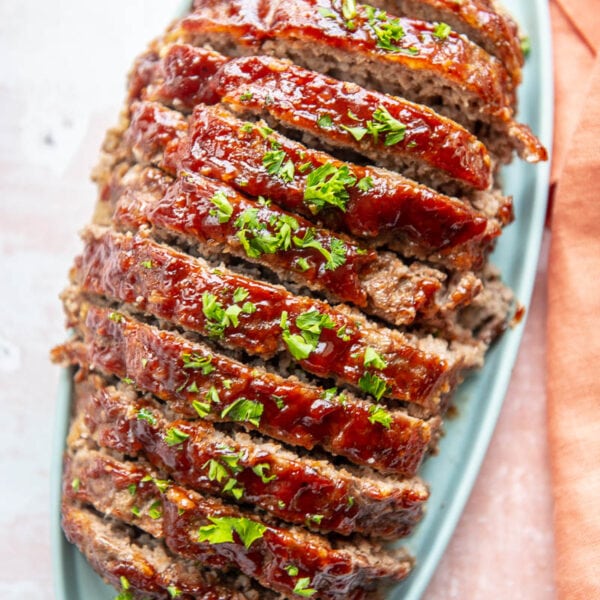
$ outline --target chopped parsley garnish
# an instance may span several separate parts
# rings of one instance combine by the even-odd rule
[[[249,296],[249,291],[244,288],[240,287],[238,287],[235,291],[233,297],[233,301],[237,303],[242,302]]]
[[[315,515],[310,515],[308,518],[309,521],[313,522],[318,525],[320,525],[324,517],[322,516],[324,515],[317,514],[313,514]]]
[[[345,19],[350,20],[356,17],[358,13],[357,14],[356,0],[342,0],[342,14]]]
[[[128,580],[125,576],[120,576],[120,583],[122,590],[113,600],[133,600],[133,593],[130,589],[130,584]]]
[[[348,127],[350,126],[341,125],[341,128],[348,132],[353,136],[356,141],[361,141],[367,133],[369,131],[364,127],[360,126]]]
[[[452,31],[452,28],[446,23],[441,22],[436,24],[433,33],[434,36],[440,40],[445,40],[449,35]]]
[[[162,505],[160,501],[157,501],[152,504],[148,510],[148,515],[154,520],[158,519],[162,517]]]
[[[151,269],[153,268],[153,265],[151,260],[145,260],[140,263],[144,268]]]
[[[264,405],[261,403],[256,401],[252,401],[245,398],[240,398],[224,409],[221,414],[222,419],[228,416],[234,421],[241,422],[248,422],[257,427],[260,425],[260,419],[264,410]]]
[[[79,491],[81,482],[79,478],[75,477],[71,482],[71,487],[73,490],[73,491],[77,492]]]
[[[369,414],[368,420],[372,423],[378,423],[385,427],[385,428],[389,429],[391,425],[392,418],[390,414],[383,406],[379,405],[372,405],[369,409]]]
[[[208,212],[212,216],[217,217],[219,223],[226,223],[230,220],[233,213],[233,207],[232,205],[223,191],[218,191],[210,198],[210,202],[216,207]]]
[[[371,177],[369,176],[365,176],[358,181],[357,185],[358,189],[364,192],[367,192],[374,187],[373,181]]]
[[[137,420],[144,420],[152,426],[154,426],[158,423],[155,417],[149,409],[144,407],[138,411],[137,416]]]
[[[378,400],[388,391],[388,386],[385,381],[375,374],[365,372],[359,381],[359,386],[363,391],[372,395]]]
[[[346,263],[347,255],[347,246],[341,239],[334,237],[330,237],[330,250],[326,249],[323,244],[315,239],[315,228],[308,228],[303,238],[296,236],[292,237],[295,246],[302,249],[312,248],[318,251],[326,260],[325,270],[334,270]]]
[[[283,568],[291,577],[294,577],[298,575],[299,571],[298,567],[297,567],[293,565],[289,565]]]
[[[253,93],[250,91],[246,91],[240,95],[240,100],[244,102],[247,101],[251,100],[253,97]]]
[[[192,401],[192,406],[200,418],[205,418],[210,412],[211,408],[209,403],[205,402],[201,402],[197,400]]]
[[[373,19],[370,19],[369,23],[377,39],[377,46],[382,49],[393,52],[399,50],[397,44],[405,35],[400,19],[389,19],[384,12],[380,11]]]
[[[167,590],[171,598],[177,598],[181,596],[182,592],[175,586],[171,585],[167,587]]]
[[[271,139],[271,146],[275,148],[266,152],[263,157],[262,161],[263,165],[269,174],[271,175],[280,177],[283,181],[290,182],[293,180],[295,172],[294,163],[289,159],[284,163],[287,156],[285,152],[279,148],[279,143]]]
[[[325,7],[318,7],[318,11],[320,15],[326,18],[331,18],[333,19],[338,18],[337,17],[336,13],[329,9]]]
[[[135,496],[137,492],[137,485],[134,483],[133,483],[128,486],[128,492],[129,492],[131,496]]]
[[[310,597],[317,593],[317,590],[309,587],[311,584],[311,579],[308,577],[302,577],[304,578],[299,578],[293,590],[294,593],[300,596],[306,597]]]
[[[265,471],[269,471],[271,469],[271,465],[268,463],[260,463],[252,467],[252,471],[259,477],[264,484],[268,483],[276,479],[278,477],[274,474],[269,476],[265,474]]]
[[[252,132],[254,127],[252,123],[250,122],[245,122],[240,128],[240,132],[243,133],[250,133]]]
[[[189,438],[189,434],[186,433],[175,427],[171,427],[173,428],[168,429],[164,439],[168,446],[174,446],[182,444],[185,440]]]
[[[225,329],[236,321],[239,313],[233,306],[224,309],[222,304],[215,295],[208,292],[204,292],[202,298],[202,304],[203,312],[207,320],[205,327],[209,335],[213,337],[222,337]]]
[[[323,329],[333,329],[335,324],[329,315],[323,314],[316,310],[311,310],[299,315],[296,319],[296,325],[300,330],[300,334],[290,332],[287,319],[288,315],[286,311],[283,312],[281,317],[282,337],[293,357],[298,360],[302,360],[306,358],[318,347],[320,335]]]
[[[529,36],[525,36],[521,38],[521,49],[525,58],[527,58],[531,52],[531,40]]]
[[[406,125],[393,117],[385,107],[380,105],[373,114],[373,120],[367,123],[367,127],[375,142],[377,142],[380,134],[386,134],[384,144],[386,146],[390,146],[400,142],[405,138],[406,130]]]
[[[238,482],[235,478],[229,478],[227,482],[223,488],[223,493],[231,493],[236,500],[240,500],[244,493],[244,486]]]
[[[318,117],[317,121],[317,125],[322,128],[328,128],[332,126],[333,125],[333,121],[332,117],[328,114],[323,114]]]
[[[208,467],[208,476],[211,481],[216,481],[220,484],[224,479],[229,477],[229,474],[226,468],[221,463],[214,459],[211,459],[203,465],[203,469],[204,468]]]
[[[286,405],[283,397],[275,395],[273,395],[272,398],[276,405],[279,410],[282,410]]]
[[[128,384],[133,384],[134,382],[131,378],[127,377],[123,377],[125,378],[122,378],[123,383]]]
[[[310,265],[307,259],[303,257],[301,257],[296,260],[295,266],[296,265],[300,271],[304,272],[310,269]]]
[[[117,312],[111,312],[108,316],[108,318],[112,321],[116,323],[121,323],[124,319],[123,315]]]
[[[386,368],[387,364],[383,358],[376,350],[371,347],[367,347],[365,351],[364,358],[364,366],[369,367],[371,366],[377,369],[382,369]]]
[[[234,531],[247,549],[257,540],[263,537],[267,527],[255,521],[242,517],[207,517],[212,524],[200,527],[198,531],[198,542],[207,541],[212,544],[226,543],[234,541],[233,536]]]
[[[212,365],[212,356],[208,356],[204,357],[196,353],[184,353],[181,355],[184,365],[184,369],[202,370],[201,371],[203,375],[207,375],[213,372],[215,369]]]
[[[343,165],[338,167],[330,163],[325,163],[308,174],[306,178],[306,185],[304,193],[304,200],[312,212],[316,214],[321,210],[328,205],[333,206],[345,211],[349,196],[347,188],[356,184],[356,178],[347,165]]]

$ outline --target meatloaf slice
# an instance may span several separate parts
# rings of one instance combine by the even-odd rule
[[[492,154],[504,162],[508,162],[514,149],[528,161],[546,160],[547,156],[545,149],[526,126],[514,121],[515,92],[512,80],[502,64],[466,38],[449,29],[440,30],[436,24],[390,15],[363,5],[358,6],[352,19],[346,19],[341,3],[335,1],[301,0],[291,3],[284,0],[196,0],[194,13],[182,21],[168,39],[201,45],[207,43],[225,55],[268,54],[288,58],[298,65],[427,106],[462,124],[481,138]]]
[[[152,80],[137,95],[146,100],[157,101],[190,113],[200,102],[216,102],[220,99],[238,114],[259,116],[302,134],[312,146],[356,152],[370,158],[379,165],[397,170],[409,177],[436,188],[453,191],[459,189],[487,189],[491,182],[491,161],[486,149],[473,135],[451,120],[440,116],[427,107],[375,92],[310,71],[281,60],[265,56],[238,58],[225,63],[203,86],[196,74],[202,63],[209,62],[204,72],[211,70],[215,53],[204,48],[176,44],[166,48]]]
[[[447,23],[458,33],[465,35],[501,61],[511,76],[516,87],[521,80],[521,69],[524,63],[523,51],[520,42],[518,25],[506,11],[493,0],[369,0],[371,5],[394,14],[435,22]]]
[[[177,147],[173,146],[160,165],[172,172],[195,172],[224,181],[242,193],[267,197],[287,210],[298,213],[335,231],[342,231],[380,245],[385,244],[408,256],[448,264],[466,270],[480,267],[504,224],[494,216],[472,208],[468,202],[446,196],[392,172],[372,167],[342,162],[323,152],[312,150],[259,124],[246,125],[221,108],[197,106],[192,117],[190,133]]]
[[[170,551],[188,560],[196,560],[208,567],[227,570],[235,568],[267,587],[292,598],[300,582],[306,582],[304,589],[314,589],[320,598],[329,600],[366,599],[381,586],[404,578],[410,570],[411,562],[402,551],[391,555],[365,540],[357,539],[354,543],[322,537],[302,529],[260,519],[257,515],[161,479],[161,475],[142,461],[128,462],[101,451],[90,449],[82,438],[71,436],[72,441],[65,465],[63,493],[69,499],[91,506],[100,513],[106,513],[155,537],[164,539]]]
[[[197,561],[187,560],[175,555],[167,549],[163,541],[141,533],[131,526],[108,515],[101,514],[75,501],[64,499],[62,506],[62,527],[68,540],[77,546],[97,573],[108,583],[119,589],[131,600],[155,599],[164,600],[175,597],[179,600],[275,600],[279,595],[263,588],[246,577],[233,571],[227,574],[199,566]],[[77,481],[66,482],[72,485]]]
[[[481,280],[472,272],[462,273],[451,279],[441,271],[419,262],[408,264],[392,253],[363,249],[353,239],[313,225],[304,219],[283,211],[275,204],[250,200],[227,185],[191,173],[174,180],[153,168],[144,168],[137,165],[122,173],[117,170],[101,192],[102,199],[111,206],[105,211],[104,224],[113,223],[117,229],[135,231],[148,226],[152,237],[158,241],[169,242],[212,261],[221,259],[225,261],[232,255],[268,268],[279,280],[321,292],[333,302],[349,302],[395,325],[409,325],[417,321],[420,325],[437,324],[442,316],[468,305],[482,290]],[[235,270],[244,272],[243,265]]]
[[[280,445],[239,433],[223,433],[204,420],[185,420],[150,397],[139,396],[128,386],[113,387],[99,376],[87,376],[76,388],[77,401],[76,412],[83,415],[91,436],[99,446],[111,449],[129,457],[142,457],[181,485],[257,508],[287,522],[306,526],[310,529],[324,533],[333,532],[346,535],[358,532],[374,538],[394,539],[409,533],[421,517],[428,492],[421,481],[384,478],[367,469],[356,470],[333,466],[328,460],[305,457],[284,449]],[[173,446],[173,432],[185,439]]]
[[[165,331],[93,305],[82,304],[77,298],[65,298],[70,314],[69,325],[77,328],[78,336],[52,352],[54,360],[66,364],[79,364],[108,376],[133,381],[138,389],[151,393],[168,404],[175,413],[188,419],[202,417],[210,421],[238,423],[250,431],[255,430],[291,445],[311,450],[318,447],[355,463],[387,473],[408,476],[414,475],[428,450],[433,446],[438,433],[439,419],[423,420],[410,417],[401,411],[388,409],[359,399],[351,394],[309,385],[292,378],[285,379],[262,369],[243,364],[216,353],[203,344],[194,343],[175,333]],[[245,407],[255,408],[255,416],[234,413],[232,409],[245,403]]]

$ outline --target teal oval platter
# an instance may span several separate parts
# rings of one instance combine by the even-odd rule
[[[455,397],[459,416],[446,422],[446,433],[441,442],[438,456],[427,459],[420,473],[432,488],[426,516],[413,535],[400,542],[416,557],[416,567],[408,579],[390,591],[387,600],[417,600],[422,598],[457,524],[472,489],[493,433],[513,371],[524,328],[523,323],[505,333],[489,352],[484,368],[462,384]],[[533,165],[517,160],[502,171],[504,192],[514,197],[516,221],[503,232],[491,260],[500,268],[504,280],[515,292],[522,304],[529,306],[535,279],[546,214],[550,169],[550,163]],[[55,421],[52,467],[52,539],[55,600],[113,600],[117,592],[103,583],[76,548],[65,539],[60,526],[60,510],[62,459],[69,421],[72,391],[70,370],[65,370],[61,375]],[[531,50],[524,69],[524,82],[519,91],[519,120],[529,125],[549,151],[552,143],[553,107],[553,76],[550,20],[547,0],[503,0],[503,4],[515,17],[531,42]]]

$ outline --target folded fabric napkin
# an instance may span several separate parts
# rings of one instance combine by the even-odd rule
[[[556,572],[557,591],[559,599],[586,600],[600,599],[600,332],[596,329],[600,323],[600,194],[598,180],[600,176],[600,14],[599,0],[554,0],[552,8],[556,74],[556,123],[553,179],[556,183],[552,221],[552,237],[549,264],[549,294],[547,374],[548,391],[549,433],[555,507]]]

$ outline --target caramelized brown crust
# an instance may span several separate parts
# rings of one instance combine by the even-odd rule
[[[370,4],[391,13],[431,21],[441,21],[449,24],[456,32],[464,34],[502,62],[510,74],[515,85],[521,82],[521,68],[525,62],[520,42],[518,26],[508,13],[500,10],[494,1],[485,0],[370,0]]]
[[[351,302],[395,325],[410,325],[416,321],[439,329],[440,318],[447,312],[469,304],[481,292],[482,282],[471,272],[449,282],[443,272],[418,262],[408,265],[392,254],[365,250],[349,237],[318,227],[298,216],[293,216],[271,203],[257,203],[236,192],[233,188],[198,175],[187,174],[174,181],[155,169],[135,166],[122,175],[118,170],[101,191],[102,199],[109,203],[113,225],[119,229],[137,230],[141,227],[150,227],[151,236],[159,241],[170,241],[208,257],[229,254],[269,267],[282,281],[290,281],[323,292],[333,301]],[[225,198],[232,214],[218,216],[215,200]],[[312,239],[308,248],[302,243],[304,239]]]
[[[395,410],[388,411],[390,419],[387,427],[372,418],[372,405],[349,394],[342,395],[300,382],[294,378],[288,379],[243,364],[213,352],[203,344],[193,343],[177,334],[155,328],[124,316],[116,319],[110,310],[84,304],[81,311],[73,306],[69,325],[77,328],[84,340],[70,342],[53,350],[54,361],[91,367],[107,376],[133,380],[138,389],[149,392],[167,403],[172,410],[187,418],[197,418],[198,414],[193,403],[199,400],[205,404],[207,395],[212,398],[205,419],[228,422],[233,420],[225,410],[244,398],[263,406],[260,418],[253,423],[247,420],[239,423],[249,430],[255,429],[283,442],[310,450],[317,446],[351,461],[380,471],[409,477],[415,474],[436,433],[439,421],[422,421]],[[186,357],[195,357],[196,361],[208,360],[213,370],[205,374],[202,369],[186,368]]]
[[[339,541],[334,548],[326,538],[295,528],[291,529],[261,521],[257,516],[174,484],[157,485],[158,474],[140,463],[125,462],[93,450],[80,450],[72,453],[66,462],[63,493],[67,498],[90,505],[100,512],[108,512],[124,522],[135,525],[156,537],[164,538],[168,549],[185,558],[199,561],[204,565],[220,569],[234,567],[268,587],[291,597],[300,577],[308,577],[311,589],[316,589],[320,598],[335,600],[368,598],[378,585],[400,580],[409,573],[411,562],[402,555],[395,558],[368,544],[368,552]],[[216,541],[200,541],[199,531],[211,531],[223,518],[258,533],[254,538],[240,537],[237,529]],[[297,568],[296,576],[285,569],[291,565]],[[76,479],[77,485],[70,484]]]
[[[418,480],[401,481],[370,476],[365,472],[361,477],[344,469],[336,468],[326,461],[300,457],[273,443],[255,440],[246,435],[227,435],[219,432],[208,422],[201,420],[189,421],[178,418],[149,397],[139,397],[130,389],[106,387],[104,379],[91,376],[78,385],[77,411],[85,415],[85,422],[94,440],[101,446],[132,457],[141,456],[181,485],[257,507],[287,522],[299,524],[323,533],[332,532],[347,535],[358,532],[376,538],[392,539],[407,535],[422,516],[423,502],[429,497],[425,486]],[[168,445],[169,432],[175,429],[188,437],[178,446]]]
[[[414,174],[428,173],[444,182],[456,182],[482,190],[491,186],[491,161],[483,144],[459,125],[425,107],[375,92],[298,67],[288,62],[265,56],[234,59],[223,65],[203,87],[198,71],[206,78],[214,63],[214,53],[206,49],[177,44],[168,48],[162,59],[163,65],[156,67],[156,78],[151,81],[142,96],[146,99],[165,103],[181,110],[192,111],[198,103],[219,99],[239,113],[269,116],[286,127],[307,133],[317,138],[321,144],[356,151],[387,167],[413,168]],[[400,141],[391,144],[387,135],[373,136],[364,127],[383,109],[406,128]],[[348,129],[361,126],[362,130],[354,135]],[[204,62],[208,62],[207,69],[201,69]]]
[[[263,600],[267,598],[275,600],[276,595],[258,586],[253,586],[247,582],[247,592],[235,590],[235,574],[230,580],[214,571],[202,568],[196,561],[185,560],[169,552],[162,541],[146,536],[138,536],[132,527],[66,499],[62,503],[62,527],[68,540],[77,546],[96,572],[108,583],[123,590],[123,582],[127,586],[125,590],[131,600],[146,599],[167,600],[175,594],[178,600]]]

